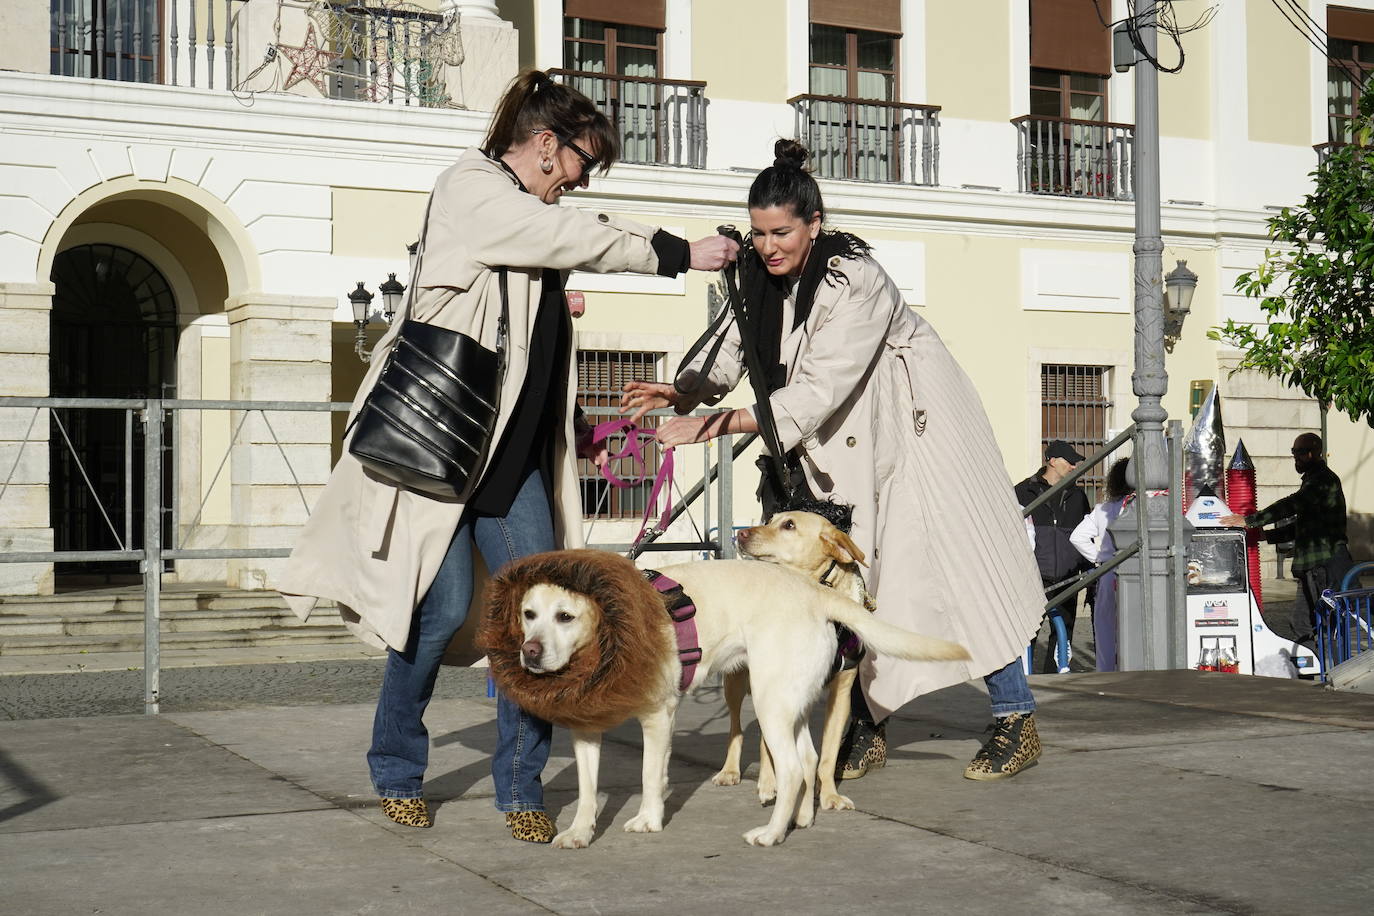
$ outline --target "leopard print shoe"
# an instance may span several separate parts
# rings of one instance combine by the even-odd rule
[[[551,843],[557,832],[556,825],[545,811],[517,811],[506,813],[506,823],[514,839],[526,842],[545,844]]]
[[[852,740],[848,742],[848,752],[836,775],[842,780],[856,779],[861,777],[871,770],[885,766],[887,756],[886,733],[886,721],[875,724],[856,718],[852,724]]]
[[[425,799],[421,798],[380,798],[382,811],[393,821],[402,825],[421,828],[430,828],[432,824]]]
[[[975,780],[994,780],[1008,778],[1033,765],[1041,755],[1042,749],[1033,714],[1025,713],[998,718],[993,726],[989,727],[992,732],[991,736],[975,756],[964,772],[964,777]]]

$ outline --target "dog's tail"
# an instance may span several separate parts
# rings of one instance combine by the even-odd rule
[[[857,603],[832,593],[824,604],[824,612],[827,619],[841,624],[856,633],[868,649],[880,654],[907,660],[953,661],[971,659],[967,649],[960,644],[915,633],[877,619]]]

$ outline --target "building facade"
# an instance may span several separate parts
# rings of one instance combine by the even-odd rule
[[[495,98],[521,66],[550,68],[601,104],[621,128],[625,160],[567,204],[610,210],[693,237],[747,222],[746,189],[780,137],[799,137],[811,147],[833,225],[865,237],[913,307],[933,323],[980,389],[1013,480],[1036,470],[1044,440],[1065,437],[1086,452],[1132,422],[1133,73],[1113,70],[1107,21],[1127,16],[1124,0],[753,0],[508,0],[462,3],[445,0],[12,0],[0,9],[0,259],[0,393],[13,396],[349,401],[362,375],[349,291],[409,277],[407,255],[436,175],[482,136]],[[1229,447],[1241,438],[1257,464],[1262,503],[1297,486],[1287,448],[1296,432],[1327,428],[1332,465],[1345,481],[1357,558],[1367,557],[1374,502],[1374,434],[1268,378],[1227,372],[1238,356],[1206,338],[1225,319],[1260,320],[1255,305],[1232,290],[1236,276],[1260,263],[1269,214],[1302,200],[1322,145],[1344,140],[1354,83],[1326,52],[1367,74],[1374,59],[1374,0],[1296,1],[1328,44],[1318,49],[1269,0],[1218,0],[1210,23],[1182,35],[1183,69],[1160,75],[1161,191],[1166,270],[1182,259],[1200,278],[1190,314],[1170,343],[1168,411],[1186,421],[1197,386],[1214,381],[1222,395]],[[325,414],[181,409],[168,429],[165,538],[180,547],[287,547],[338,454],[342,420]],[[143,509],[121,463],[141,442],[124,413],[0,408],[0,540],[9,550],[106,548],[121,540],[119,517]],[[575,275],[580,379],[588,406],[605,405],[626,378],[667,378],[720,300],[710,278]],[[584,499],[596,541],[627,541],[637,528],[643,493],[611,493],[589,476]],[[169,572],[184,580],[270,588],[278,560],[180,561]],[[0,593],[44,593],[79,568],[0,565]],[[736,519],[754,518],[752,469],[740,462]],[[1184,26],[1209,8],[1177,1],[1174,14]],[[381,295],[371,300],[370,342],[383,330]],[[1161,35],[1160,63],[1172,67],[1180,50]]]

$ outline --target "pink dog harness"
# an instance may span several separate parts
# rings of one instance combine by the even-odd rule
[[[661,595],[667,612],[673,622],[681,669],[679,693],[685,693],[690,687],[694,679],[697,667],[703,656],[694,619],[696,611],[695,605],[679,583],[655,570],[643,570],[643,575]]]

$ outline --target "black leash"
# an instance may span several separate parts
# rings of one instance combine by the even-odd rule
[[[740,296],[737,280],[739,261],[722,270],[726,285],[728,304],[684,356],[674,380],[674,387],[682,394],[695,389],[698,379],[709,374],[718,356],[730,316],[738,324],[746,369],[755,398],[755,417],[768,454],[764,467],[778,493],[790,498],[792,493],[785,467],[782,448],[773,415],[766,376],[761,364],[759,324],[761,317],[747,307]],[[716,338],[699,371],[686,368],[714,334]],[[744,249],[742,236],[733,226],[718,226],[718,233],[734,240]]]

